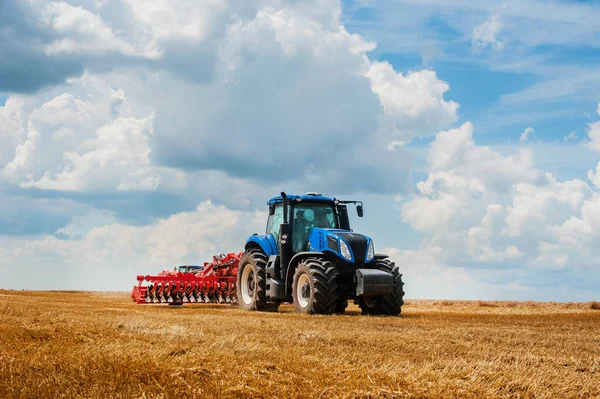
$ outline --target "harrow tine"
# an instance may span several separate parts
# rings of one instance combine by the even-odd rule
[[[202,297],[202,293],[200,287],[198,287],[194,290],[193,294],[193,298],[194,296],[196,302],[198,303],[202,303],[203,302]]]
[[[190,301],[189,297],[190,299],[191,284],[187,283],[189,282],[184,282],[182,291],[181,292],[182,297],[182,301],[185,302],[189,303]]]
[[[168,291],[168,302],[170,303],[175,302],[177,301],[176,294],[173,282],[170,282],[170,287]]]
[[[163,288],[161,298],[161,302],[163,301],[169,303],[170,295],[170,290],[169,286],[170,284],[168,281],[167,283],[163,283]]]
[[[150,296],[151,303],[155,303],[157,302],[156,293],[157,288],[155,284],[153,288],[153,289],[150,293],[149,298]]]
[[[172,281],[171,284],[171,288],[169,294],[170,299],[171,297],[171,302],[177,302],[177,283],[174,281]]]
[[[153,285],[149,285],[148,288],[146,295],[146,299],[147,303],[152,303],[153,301],[153,290],[154,286]]]

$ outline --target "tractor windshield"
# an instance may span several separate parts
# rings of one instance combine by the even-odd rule
[[[294,252],[299,252],[307,250],[308,236],[311,228],[315,227],[326,228],[338,228],[338,222],[333,205],[326,203],[315,203],[303,202],[294,205],[292,217],[293,221],[293,235],[292,246]]]

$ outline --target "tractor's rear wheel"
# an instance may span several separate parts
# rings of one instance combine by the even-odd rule
[[[392,293],[385,295],[362,297],[359,298],[359,305],[362,311],[362,314],[369,315],[399,315],[401,312],[401,308],[404,303],[403,299],[404,295],[403,287],[402,276],[399,272],[399,269],[394,263],[387,259],[379,259],[374,261],[374,268],[387,272],[393,275],[393,284]]]
[[[330,262],[323,259],[315,258],[309,258],[302,262],[297,268],[294,275],[292,289],[293,302],[296,311],[305,314],[330,314],[335,310],[337,297],[337,288],[335,271]]]
[[[267,257],[259,250],[247,250],[241,258],[238,269],[237,288],[237,301],[241,309],[252,311],[277,311],[279,303],[268,303],[266,296],[266,283],[265,270],[267,262]]]

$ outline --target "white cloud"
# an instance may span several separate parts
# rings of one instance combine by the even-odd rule
[[[496,257],[503,251],[508,258],[517,252],[510,248],[514,244],[495,239],[496,235],[486,235],[486,241],[482,241],[485,226],[486,214],[492,204],[504,207],[509,205],[517,183],[528,182],[533,185],[544,184],[545,176],[533,167],[532,153],[527,149],[516,154],[504,156],[488,147],[477,146],[472,139],[473,125],[467,121],[461,128],[440,132],[432,143],[429,153],[429,174],[427,179],[417,183],[418,194],[413,198],[402,205],[402,219],[416,230],[430,236],[433,245],[444,247],[455,254],[472,253],[475,258]],[[472,230],[470,240],[467,233],[474,227],[480,227],[484,230]],[[481,249],[472,248],[475,243],[480,243]]]
[[[576,179],[559,183],[551,174],[546,174],[544,185],[522,182],[516,182],[512,199],[512,203],[507,209],[507,214],[502,233],[510,237],[523,237],[529,234],[533,236],[543,236],[546,227],[562,222],[579,210],[585,199],[591,195],[591,190],[585,182]]]
[[[428,157],[432,170],[438,171],[439,170],[449,169],[455,166],[462,161],[466,152],[474,147],[474,143],[472,137],[474,127],[469,121],[459,128],[441,132],[437,134],[436,139],[432,142]]]
[[[427,70],[409,73],[405,76],[401,73],[396,72],[388,62],[372,62],[366,76],[370,79],[372,89],[378,96],[383,106],[385,113],[393,122],[398,130],[402,131],[406,138],[432,135],[435,131],[456,121],[459,104],[453,101],[447,101],[442,97],[449,89],[449,85],[445,82],[439,80],[434,72]]]
[[[25,115],[27,127],[27,134],[14,149],[14,158],[2,168],[5,178],[23,188],[36,188],[50,190],[82,192],[107,192],[135,190],[156,190],[166,178],[169,185],[176,188],[181,173],[152,165],[150,142],[153,131],[154,114],[139,118],[131,115],[124,92],[102,84],[101,80],[95,79],[93,91],[86,91],[87,96],[92,94],[97,103],[82,100],[80,96],[69,93],[58,95]],[[96,91],[98,85],[102,90]]]
[[[436,139],[432,142],[428,157],[431,172],[436,173],[449,174],[475,181],[481,182],[499,192],[507,191],[516,179],[522,179],[526,181],[538,181],[542,174],[533,167],[533,156],[531,150],[522,150],[512,155],[504,156],[487,146],[477,146],[473,140],[474,127],[470,122],[466,122],[458,128],[440,132],[436,135]]]
[[[144,30],[151,32],[150,41],[155,42],[163,40],[185,39],[195,41],[206,40],[212,31],[222,22],[223,14],[231,4],[227,2],[215,0],[207,0],[200,2],[193,2],[182,0],[171,1],[163,0],[142,1],[138,0],[126,0],[125,2],[130,6],[136,23],[141,24]]]
[[[84,52],[99,52],[114,51],[133,56],[139,55],[151,58],[157,57],[157,53],[141,49],[119,37],[102,17],[79,6],[72,6],[63,2],[51,2],[42,8],[41,18],[59,37],[45,47],[45,51],[50,56],[56,56],[62,54],[68,54]]]
[[[72,152],[65,152],[63,156],[64,168],[52,176],[47,172],[37,181],[29,181],[19,184],[24,188],[32,187],[46,189],[68,191],[102,191],[142,189],[147,190],[154,190],[161,184],[162,180],[158,174],[150,168],[150,150],[148,144],[149,139],[152,133],[152,115],[145,119],[125,118],[119,118],[112,122],[101,127],[97,131],[97,137],[82,145],[91,149],[82,153]]]
[[[521,135],[519,140],[522,142],[524,142],[528,140],[530,135],[534,132],[534,129],[531,127],[527,127]]]
[[[118,223],[96,226],[77,238],[63,239],[47,236],[31,239],[0,237],[0,270],[3,274],[3,285],[8,287],[31,288],[115,289],[126,290],[134,284],[136,274],[156,273],[179,264],[201,264],[212,259],[212,255],[229,251],[242,251],[245,238],[264,226],[265,212],[246,212],[232,211],[222,206],[215,206],[209,200],[199,204],[194,211],[176,214],[149,225],[137,227]],[[22,269],[13,267],[15,264],[28,265],[29,276],[24,280]],[[63,236],[69,236],[73,227],[68,225],[62,230]]]
[[[472,34],[472,47],[474,51],[479,52],[483,50],[489,46],[498,50],[500,50],[504,47],[504,43],[499,38],[503,25],[500,21],[500,15],[492,15],[490,18],[474,28]]]
[[[346,31],[340,21],[341,8],[337,2],[315,0],[316,7],[301,3],[272,1],[254,3],[182,2],[177,8],[163,1],[141,2],[130,0],[135,19],[129,29],[120,25],[113,13],[120,6],[110,3],[101,6],[97,12],[60,3],[48,5],[48,23],[70,40],[76,40],[81,51],[98,43],[143,57],[147,51],[162,52],[157,64],[145,63],[142,69],[124,69],[102,74],[92,72],[41,94],[26,98],[30,111],[22,116],[27,135],[16,142],[15,155],[4,168],[4,176],[20,187],[83,192],[121,190],[164,190],[167,183],[175,182],[174,189],[183,188],[182,181],[199,172],[219,170],[234,178],[294,182],[322,190],[331,187],[349,192],[380,190],[395,192],[407,190],[411,158],[400,146],[389,152],[390,142],[408,142],[414,137],[427,137],[457,119],[458,103],[443,99],[450,86],[428,70],[403,74],[394,70],[389,63],[371,62],[367,55],[376,45]],[[189,49],[182,67],[182,55],[183,48]],[[132,44],[128,51],[120,42]],[[287,164],[285,176],[279,169]]]
[[[596,172],[595,172],[591,169],[587,172],[587,176],[590,181],[597,187],[600,188],[600,161],[596,167]]]
[[[511,267],[509,280],[522,286],[530,285],[543,270],[561,270],[573,276],[580,276],[592,270],[599,255],[595,239],[600,221],[599,214],[600,195],[585,182],[578,179],[559,181],[552,175],[535,168],[531,152],[525,151],[510,155],[503,155],[489,148],[476,145],[472,137],[473,126],[467,122],[457,129],[440,132],[432,143],[429,153],[429,174],[426,180],[417,183],[418,193],[402,205],[402,219],[414,229],[426,235],[421,248],[438,248],[444,255],[439,264],[454,265],[473,270],[484,266],[489,273]],[[560,284],[548,274],[545,284]],[[590,172],[589,179],[597,184],[597,174]],[[508,283],[504,278],[502,284]]]

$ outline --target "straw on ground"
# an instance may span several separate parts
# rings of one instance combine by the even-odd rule
[[[0,291],[0,397],[46,398],[107,397],[221,398],[248,397],[321,397],[400,398],[450,397],[592,398],[600,395],[600,313],[589,303],[573,303],[426,301],[408,300],[401,317],[365,317],[354,304],[343,316],[302,316],[295,314],[290,306],[283,306],[280,313],[246,313],[228,305],[199,305],[178,307],[133,305],[126,294]]]

